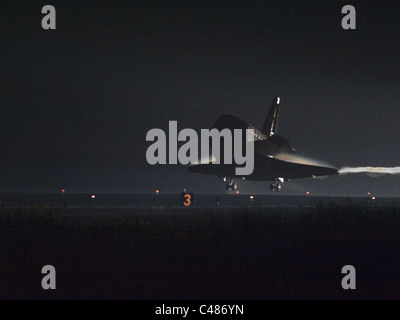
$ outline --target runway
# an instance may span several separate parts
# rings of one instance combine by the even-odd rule
[[[359,205],[334,203],[325,206],[288,208],[280,207],[195,207],[189,208],[156,206],[145,208],[75,207],[57,208],[35,207],[0,208],[0,263],[2,267],[0,299],[159,299],[163,300],[176,299],[257,300],[274,299],[400,299],[399,249],[400,207]],[[40,286],[41,276],[40,271],[44,265],[53,265],[57,271],[57,291],[43,291]],[[353,265],[357,271],[357,290],[345,291],[340,284],[343,277],[341,270],[344,265]]]
[[[20,193],[11,193],[9,194],[0,194],[0,206],[9,207],[22,207],[27,208],[32,207],[77,208],[137,208],[162,207],[170,208],[183,207],[180,193],[161,193],[157,194],[119,193],[42,193],[38,194]],[[321,206],[325,206],[334,203],[338,204],[355,205],[381,206],[386,205],[395,205],[400,202],[400,198],[378,197],[371,195],[367,195],[364,197],[346,197],[324,196],[301,196],[272,193],[266,194],[199,194],[193,193],[193,198],[190,205],[196,208],[235,207],[267,207],[290,208]]]

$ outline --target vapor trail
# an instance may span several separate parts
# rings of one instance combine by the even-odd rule
[[[400,174],[400,167],[374,167],[368,166],[366,167],[343,167],[338,170],[339,174],[360,173],[367,173],[368,175],[373,176],[373,177],[382,175],[389,174],[393,175]]]

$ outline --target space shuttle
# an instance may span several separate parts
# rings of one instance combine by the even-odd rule
[[[236,129],[246,130],[252,128],[254,133],[252,137],[254,144],[254,170],[250,175],[244,176],[236,175],[235,170],[235,164],[217,164],[212,162],[195,164],[188,167],[189,172],[196,173],[214,175],[226,183],[226,190],[236,190],[237,186],[234,179],[260,181],[270,181],[270,191],[280,191],[282,187],[282,183],[293,179],[310,178],[333,175],[338,174],[338,169],[329,165],[321,165],[321,161],[311,160],[304,161],[304,157],[297,157],[296,152],[287,139],[278,134],[278,121],[281,102],[280,97],[274,97],[268,113],[266,117],[261,130],[258,129],[237,116],[232,114],[225,114],[219,117],[211,127],[219,130],[228,129],[232,131]],[[223,143],[220,148],[223,149]]]

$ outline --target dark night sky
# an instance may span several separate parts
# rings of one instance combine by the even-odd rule
[[[235,113],[257,127],[261,127],[273,96],[280,95],[282,100],[279,133],[290,140],[299,153],[321,159],[336,166],[399,166],[400,112],[400,2],[394,1],[147,1],[45,1],[2,1],[0,5],[1,18],[0,139],[0,191],[55,192],[63,188],[77,192],[152,192],[157,188],[163,191],[178,192],[185,186],[194,191],[222,192],[225,186],[215,177],[190,175],[183,166],[151,166],[146,163],[145,152],[150,143],[145,142],[147,130],[157,127],[167,130],[169,120],[177,120],[180,128],[208,128],[222,113]],[[339,195],[365,194],[368,190],[378,195],[400,195],[400,176],[370,177],[363,175],[348,175],[319,180],[296,180],[283,185],[286,193],[302,193],[306,190],[316,193]],[[41,27],[41,7],[47,4],[53,4],[57,11],[57,30],[44,31]],[[357,8],[357,30],[346,31],[341,28],[341,8],[348,3]],[[244,183],[242,188],[247,191],[264,192],[268,183]]]

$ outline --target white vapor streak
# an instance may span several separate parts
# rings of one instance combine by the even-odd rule
[[[382,175],[389,174],[393,175],[400,174],[400,167],[374,167],[369,166],[365,167],[343,167],[338,170],[339,174],[360,173],[366,173],[372,176],[378,176]]]

